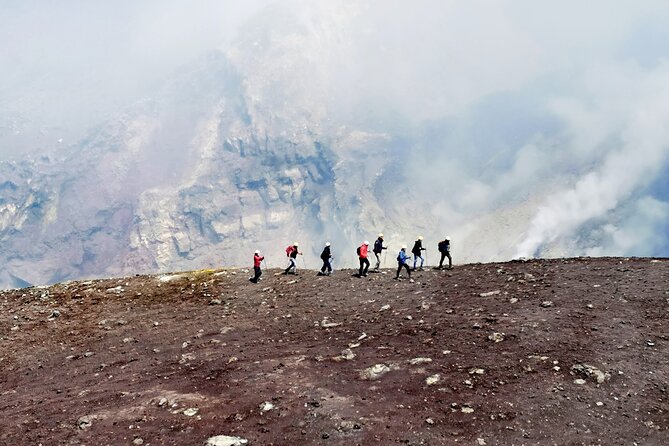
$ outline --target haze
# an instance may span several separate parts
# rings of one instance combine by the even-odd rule
[[[276,91],[272,102],[260,101],[256,106],[300,112],[302,94],[324,107],[318,110],[333,129],[347,124],[390,134],[412,156],[405,167],[410,191],[431,204],[422,212],[448,224],[455,240],[469,240],[468,260],[494,259],[502,246],[515,246],[515,255],[669,255],[669,187],[667,183],[669,141],[669,4],[659,1],[581,2],[491,1],[293,1],[289,2],[183,1],[60,2],[4,1],[0,13],[0,156],[7,160],[73,146],[88,130],[153,92],[173,71],[189,65],[211,50],[224,51],[247,77],[269,69],[276,80],[294,80],[295,90]],[[509,240],[491,240],[511,234],[503,226],[514,212],[531,221],[528,230]],[[478,235],[482,225],[500,227],[488,237]],[[253,58],[246,52],[255,45],[263,49],[263,58]],[[289,38],[295,33],[309,38],[296,44]],[[279,36],[263,45],[260,36]],[[299,52],[300,45],[309,45],[310,52]]]

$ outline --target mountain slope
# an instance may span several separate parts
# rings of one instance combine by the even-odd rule
[[[230,435],[248,439],[250,444],[435,444],[454,443],[498,445],[527,443],[558,444],[663,444],[669,428],[667,311],[669,264],[666,260],[605,258],[548,260],[466,265],[450,271],[418,271],[415,283],[393,281],[389,269],[361,280],[342,270],[329,277],[316,277],[312,270],[296,276],[274,276],[267,271],[260,285],[248,283],[248,271],[238,269],[210,270],[60,284],[52,286],[0,292],[0,408],[5,415],[0,423],[0,442],[13,444],[66,443],[138,444],[202,444],[213,435]]]

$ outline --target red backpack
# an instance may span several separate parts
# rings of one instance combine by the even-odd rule
[[[294,246],[291,245],[286,248],[286,254],[289,258],[290,256],[294,250],[295,249]]]

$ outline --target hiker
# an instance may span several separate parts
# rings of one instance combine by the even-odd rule
[[[419,236],[415,242],[411,252],[414,256],[413,271],[417,270],[416,269],[417,260],[420,259],[420,265],[419,270],[423,271],[424,256],[423,258],[422,251],[426,250],[426,248],[422,247],[423,236]]]
[[[289,263],[288,267],[284,270],[283,274],[288,274],[292,271],[293,274],[297,275],[297,271],[296,260],[297,254],[302,255],[302,252],[299,252],[299,245],[297,241],[290,246],[286,248],[286,254],[289,259]]]
[[[320,256],[321,260],[323,261],[323,265],[318,275],[330,275],[332,272],[331,260],[332,256],[331,253],[330,242],[327,242]]]
[[[398,266],[396,275],[395,279],[399,281],[401,271],[403,267],[407,270],[408,278],[411,280],[411,271],[407,262],[411,259],[406,253],[406,246],[402,246],[398,254],[397,258]]]
[[[254,277],[250,278],[249,280],[254,283],[258,283],[262,274],[261,267],[261,263],[264,259],[264,256],[261,256],[259,250],[256,250],[254,254]]]
[[[380,267],[381,263],[381,256],[380,256],[383,250],[387,249],[388,248],[383,246],[384,237],[383,233],[380,233],[377,239],[374,244],[373,251],[375,255],[376,259],[376,264],[374,268],[375,271],[378,271]]]
[[[438,244],[438,249],[441,254],[441,257],[438,269],[443,269],[443,263],[445,258],[447,257],[449,261],[448,269],[452,269],[452,260],[450,252],[450,237],[446,235],[445,239]]]
[[[368,258],[368,251],[369,241],[364,241],[362,245],[357,248],[357,253],[359,257],[360,268],[359,269],[359,277],[366,277],[370,264]]]

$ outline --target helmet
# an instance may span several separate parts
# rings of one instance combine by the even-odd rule
[[[379,233],[378,236],[379,238],[383,238],[384,236],[384,234],[383,233]]]
[[[421,234],[419,237],[418,235],[418,240],[422,240],[421,241],[423,240],[423,236]]]
[[[401,248],[401,250],[406,250],[407,249],[406,245],[402,245]]]
[[[255,254],[260,254],[260,251],[259,250],[255,250]]]
[[[331,245],[330,242],[326,242],[325,246],[328,247]]]
[[[298,242],[294,242],[293,245],[294,246],[296,247],[299,246]]]
[[[446,241],[450,241],[450,236],[446,236],[445,239]]]
[[[366,240],[362,243],[365,245],[369,245],[369,241]]]

